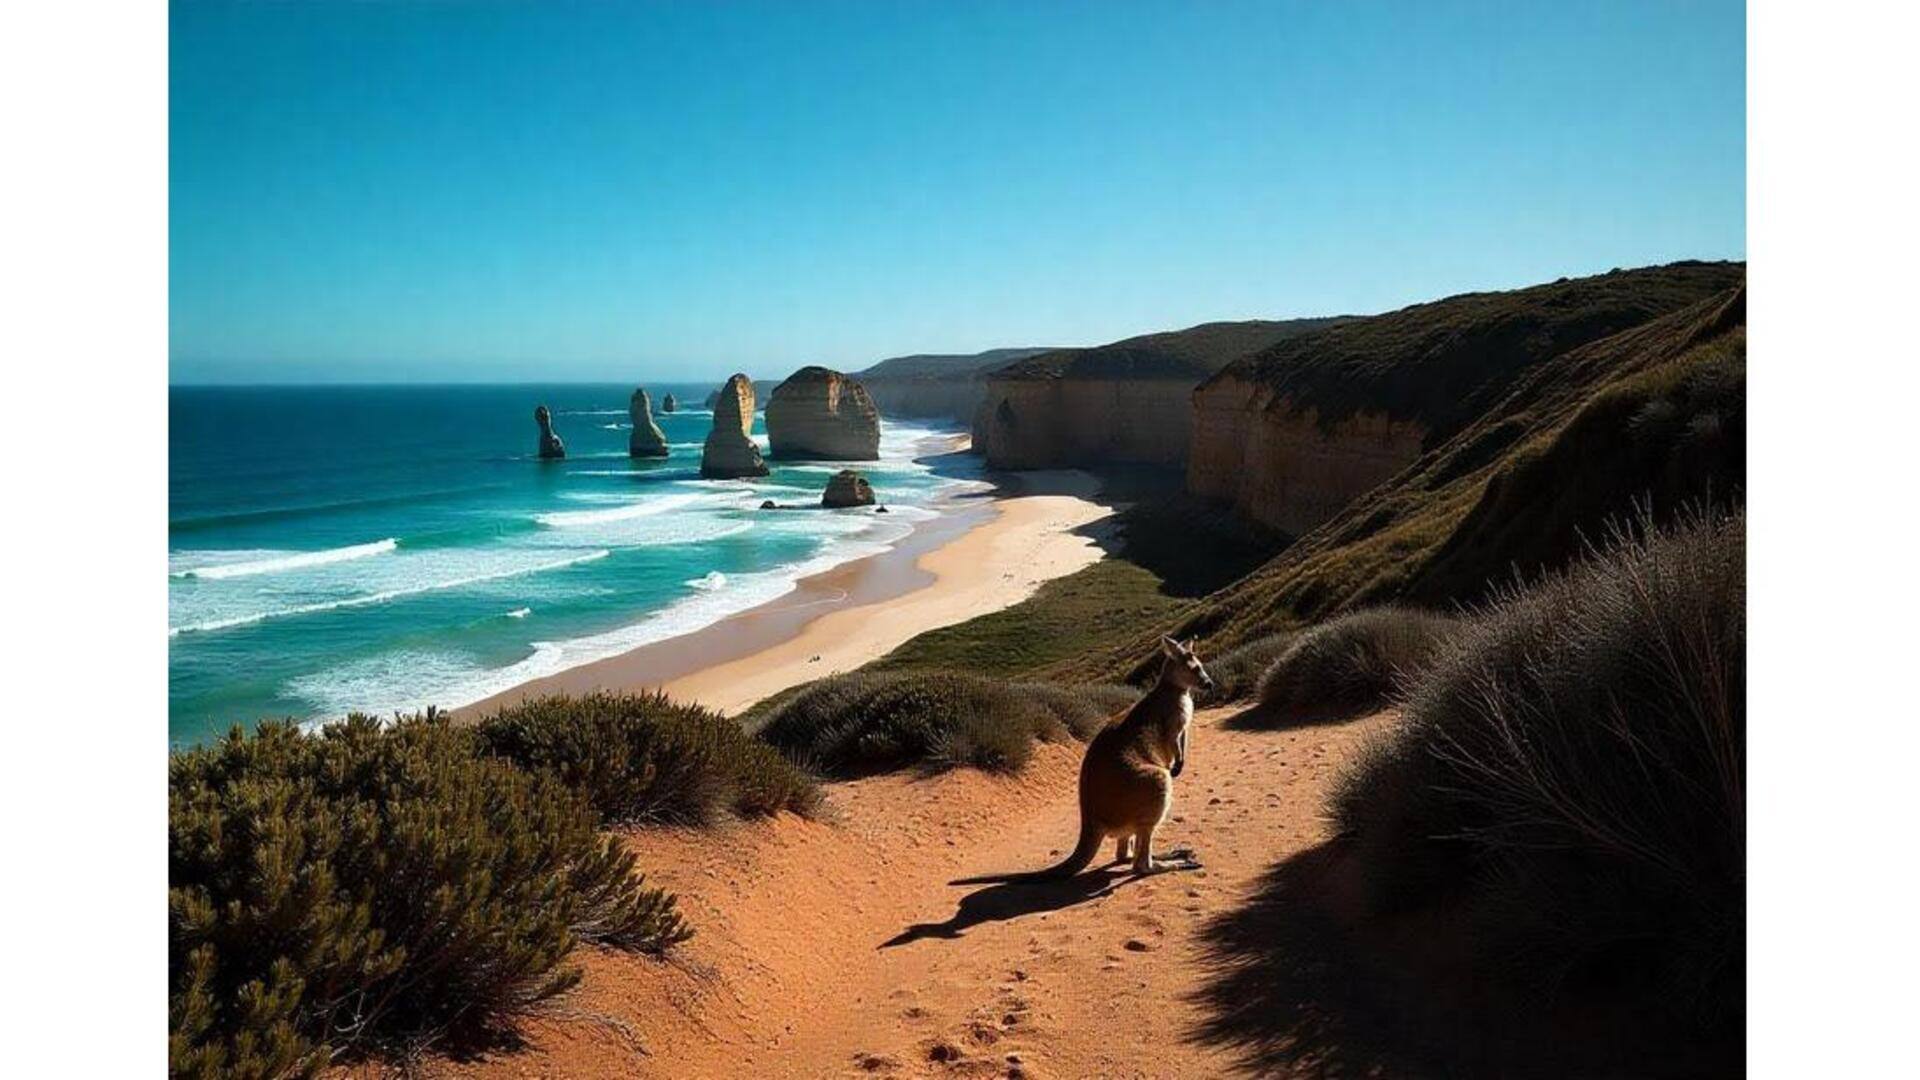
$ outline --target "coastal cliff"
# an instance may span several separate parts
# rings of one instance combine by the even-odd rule
[[[1046,347],[1016,347],[990,350],[973,354],[917,354],[886,359],[852,375],[866,388],[878,408],[888,416],[918,419],[950,419],[962,422],[971,421],[985,395],[987,376],[994,370],[1038,354],[1057,351]]]
[[[1226,363],[1276,342],[1335,323],[1337,319],[1304,319],[1281,322],[1255,321],[1204,324],[1183,330],[1142,336],[1092,348],[1055,350],[1021,359],[986,375],[983,396],[973,415],[973,444],[995,468],[1028,469],[1121,464],[1178,465],[1187,460],[1192,424],[1191,389]]]
[[[1465,294],[1353,321],[1280,342],[1225,367],[1192,393],[1194,430],[1186,477],[1189,493],[1228,502],[1247,517],[1287,533],[1302,534],[1335,516],[1361,496],[1390,479],[1493,407],[1562,354],[1698,302],[1738,284],[1745,269],[1740,264],[1694,262],[1611,273],[1506,292]]]
[[[974,445],[994,468],[1033,469],[1130,463],[1172,465],[1185,460],[1192,423],[1189,398],[1194,378],[1175,373],[1161,378],[1047,379],[988,379],[973,424]]]
[[[1330,517],[1361,494],[1386,481],[1420,456],[1428,429],[1416,420],[1397,420],[1382,413],[1360,413],[1323,425],[1315,408],[1296,409],[1290,401],[1276,400],[1267,388],[1244,377],[1226,373],[1192,393],[1194,433],[1188,465],[1188,493],[1230,502],[1245,515],[1288,534],[1299,534]]]
[[[777,459],[845,460],[875,460],[879,457],[880,414],[864,386],[844,374],[819,366],[807,366],[796,372],[774,389],[766,407],[766,424],[770,455]]]

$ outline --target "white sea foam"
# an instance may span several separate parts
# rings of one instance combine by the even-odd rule
[[[519,619],[524,618],[531,614],[532,609],[529,607],[521,607],[505,613],[508,618]]]
[[[587,525],[595,525],[652,516],[694,505],[703,501],[714,501],[711,496],[695,493],[688,493],[650,498],[603,510],[558,511],[534,515],[534,520],[552,528],[565,528]]]
[[[303,552],[248,553],[257,556],[246,561],[221,562],[170,570],[170,577],[216,580],[276,573],[359,559],[394,551],[399,546],[396,538],[386,538],[379,541],[324,550]]]
[[[268,620],[383,603],[411,596],[558,569],[603,558],[611,554],[609,550],[602,549],[567,558],[448,580],[330,600],[215,619],[191,625],[169,628],[168,636],[173,637],[183,633],[209,632],[257,623]]]
[[[722,586],[699,589],[634,624],[570,640],[532,642],[528,656],[504,668],[486,669],[467,657],[451,652],[400,651],[350,663],[290,682],[289,689],[314,705],[313,724],[356,710],[380,714],[418,710],[432,704],[457,709],[530,681],[614,655],[702,630],[728,617],[772,601],[794,590],[799,580],[853,560],[884,552],[891,542],[832,542],[819,556],[775,570],[725,576]]]
[[[689,580],[685,582],[688,586],[705,591],[714,591],[725,587],[728,582],[727,576],[719,571],[711,571],[701,577]]]

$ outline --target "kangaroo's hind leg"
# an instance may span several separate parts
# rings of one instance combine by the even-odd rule
[[[1129,861],[1132,857],[1134,838],[1131,834],[1121,835],[1116,841],[1115,861],[1123,863]]]

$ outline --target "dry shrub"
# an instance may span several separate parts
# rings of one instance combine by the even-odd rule
[[[1263,723],[1284,724],[1332,722],[1375,711],[1395,701],[1403,685],[1431,664],[1460,632],[1458,619],[1422,610],[1387,606],[1355,611],[1302,631],[1261,677],[1259,692]]]
[[[851,673],[814,682],[770,711],[757,734],[790,757],[833,776],[857,776],[914,765],[933,768],[967,765],[1001,771],[1016,769],[1029,760],[1035,740],[1087,739],[1138,695],[1128,687],[1066,687],[1037,683],[1020,683],[945,671],[882,673]]]

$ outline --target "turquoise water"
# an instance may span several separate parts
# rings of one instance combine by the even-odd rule
[[[670,390],[683,402],[680,413],[655,415],[672,445],[669,459],[628,459],[627,386],[176,388],[170,392],[169,733],[174,745],[197,742],[233,723],[266,716],[322,719],[356,709],[377,712],[465,704],[529,679],[699,628],[789,591],[796,578],[891,546],[940,510],[939,496],[974,481],[957,471],[915,462],[936,427],[885,422],[880,462],[860,464],[889,510],[761,512],[760,501],[816,505],[834,463],[775,464],[771,476],[750,482],[699,479],[700,447],[712,418],[700,405],[711,385],[650,385],[656,404]],[[570,455],[563,463],[536,460],[533,407],[548,404]]]

